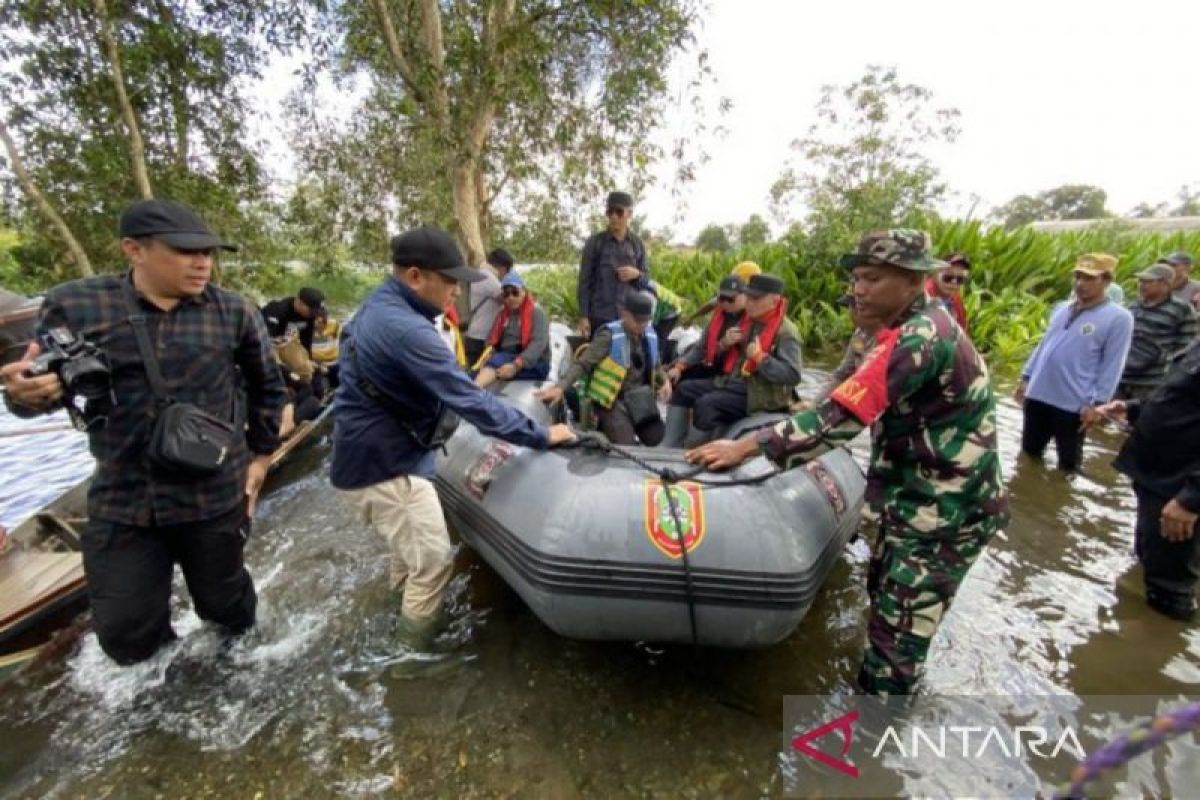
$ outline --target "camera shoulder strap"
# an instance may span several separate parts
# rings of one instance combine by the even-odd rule
[[[431,437],[421,436],[407,418],[410,414],[393,398],[367,378],[359,364],[356,344],[352,335],[346,338],[344,343],[348,350],[355,374],[358,387],[366,397],[389,413],[405,433],[422,449],[434,449],[441,444],[433,441]],[[439,403],[434,425],[435,430],[446,409],[444,405]]]
[[[161,405],[169,405],[172,401],[164,379],[148,332],[147,318],[138,308],[136,296],[131,278],[121,282],[129,314],[128,320],[133,329],[137,345],[143,361],[152,393]]]

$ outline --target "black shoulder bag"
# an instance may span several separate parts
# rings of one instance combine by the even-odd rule
[[[406,434],[421,448],[427,450],[444,449],[444,445],[454,434],[460,421],[458,415],[444,404],[439,402],[438,410],[431,432],[427,435],[418,432],[406,418],[409,414],[394,399],[368,379],[358,363],[356,344],[351,337],[346,342],[359,387],[364,395],[388,412]]]
[[[132,285],[125,283],[125,295],[130,315],[128,319],[133,329],[156,405],[147,453],[151,465],[179,477],[198,478],[214,476],[222,470],[236,443],[237,432],[234,425],[207,412],[192,404],[179,402],[170,396],[161,372],[158,360],[148,334],[146,317],[138,311]]]

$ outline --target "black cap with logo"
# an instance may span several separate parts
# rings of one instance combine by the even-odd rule
[[[390,244],[393,264],[399,267],[415,267],[441,272],[457,280],[469,282],[482,281],[485,277],[483,272],[467,266],[460,250],[451,235],[437,228],[426,226],[413,229],[393,237]]]

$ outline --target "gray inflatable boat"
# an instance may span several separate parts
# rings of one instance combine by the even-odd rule
[[[674,514],[661,480],[628,459],[587,447],[540,452],[500,442],[463,423],[439,456],[436,483],[447,517],[460,536],[496,570],[544,623],[561,635],[576,639],[689,643],[732,648],[763,648],[787,637],[804,616],[828,574],[857,527],[865,489],[862,472],[847,451],[839,449],[810,464],[755,484],[719,487],[686,480],[674,485]],[[531,395],[539,383],[513,382],[501,389],[501,399],[548,423],[549,411]],[[679,449],[627,448],[655,468],[689,469]],[[772,468],[760,457],[729,473],[702,473],[697,480],[719,482],[760,475]]]

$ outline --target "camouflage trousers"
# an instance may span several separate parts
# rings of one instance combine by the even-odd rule
[[[868,576],[870,611],[867,648],[857,682],[865,692],[882,696],[911,694],[921,674],[931,640],[969,569],[980,554],[997,526],[989,520],[976,525],[962,528],[955,534],[934,536],[901,526],[882,522],[872,555]]]

